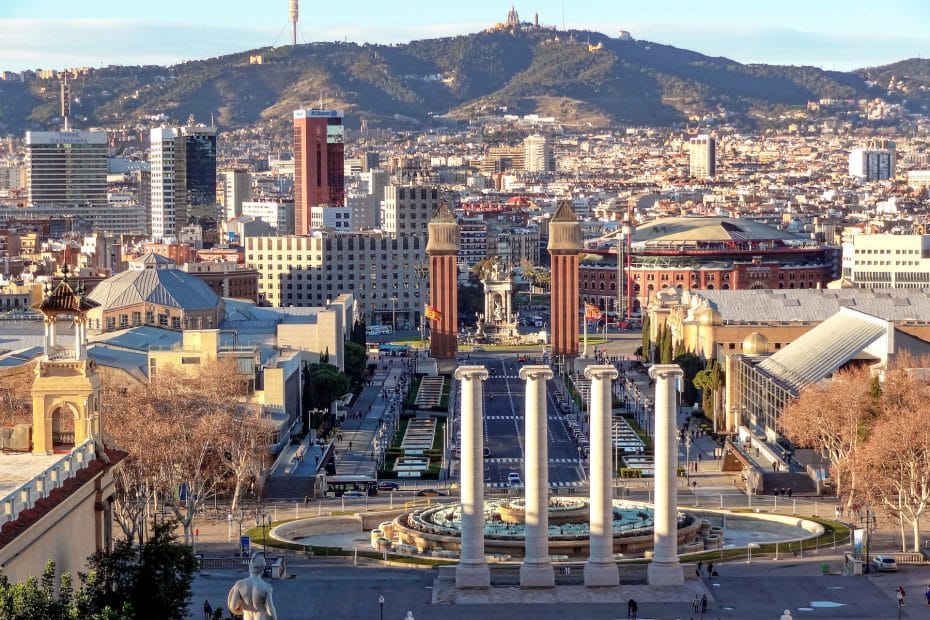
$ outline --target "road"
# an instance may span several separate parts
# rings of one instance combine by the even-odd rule
[[[492,488],[506,488],[508,473],[518,472],[524,480],[523,468],[525,424],[524,419],[525,384],[518,376],[521,365],[513,357],[489,358],[473,359],[469,363],[485,365],[492,374],[485,383],[485,414],[484,418],[485,444],[490,453],[485,459],[485,482]],[[586,479],[578,448],[565,422],[565,418],[559,414],[553,381],[548,381],[548,393],[549,479],[551,488],[570,487],[580,484]]]

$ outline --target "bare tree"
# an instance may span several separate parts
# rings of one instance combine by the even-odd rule
[[[779,424],[782,431],[794,444],[819,450],[831,465],[831,476],[835,478],[837,495],[846,495],[847,507],[852,505],[852,494],[856,481],[854,472],[844,467],[849,456],[864,439],[876,416],[876,398],[868,367],[856,367],[837,372],[832,379],[807,387],[780,413]],[[848,483],[844,478],[844,473],[849,476]]]

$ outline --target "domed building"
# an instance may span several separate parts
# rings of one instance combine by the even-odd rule
[[[185,329],[212,329],[218,327],[223,316],[224,302],[202,279],[176,268],[176,263],[161,255],[151,253],[130,261],[128,270],[101,281],[87,297],[99,305],[88,312],[88,325],[90,331],[98,333],[145,325],[150,325],[178,331]]]
[[[686,290],[802,289],[823,288],[839,274],[840,250],[751,219],[722,217],[676,217],[659,219],[636,226],[625,250],[626,298],[634,311],[654,298],[657,292],[668,287]],[[582,262],[580,269],[580,294],[585,302],[592,303],[606,311],[613,311],[617,301],[617,232],[613,231],[588,245],[586,253],[602,255],[603,259],[595,262]]]

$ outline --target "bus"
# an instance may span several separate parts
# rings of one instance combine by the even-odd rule
[[[339,475],[329,476],[327,475],[325,479],[325,495],[330,496],[341,497],[346,491],[358,491],[365,492],[368,496],[373,496],[377,495],[377,480],[371,477],[362,475]]]

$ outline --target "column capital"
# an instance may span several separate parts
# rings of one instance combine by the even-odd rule
[[[523,380],[534,379],[540,379],[545,380],[552,379],[554,375],[551,368],[545,365],[528,365],[521,368],[519,372],[519,378]]]
[[[684,372],[678,364],[661,364],[652,366],[649,370],[649,376],[653,379],[658,379],[663,378],[663,379],[679,377],[684,375]]]
[[[489,377],[489,373],[486,367],[481,365],[470,365],[468,366],[459,366],[454,372],[454,377],[459,380],[477,380],[484,381]]]
[[[588,365],[584,371],[584,375],[588,380],[599,379],[608,379],[612,380],[619,377],[619,372],[613,365]]]

